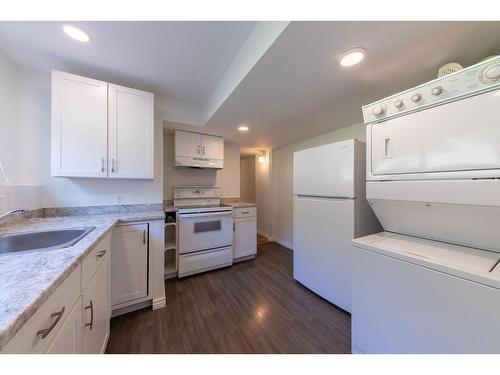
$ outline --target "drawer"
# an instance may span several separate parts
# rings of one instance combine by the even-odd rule
[[[247,208],[235,208],[233,211],[233,216],[234,218],[245,217],[251,217],[256,216],[256,212],[257,208],[255,207],[249,207]]]
[[[181,277],[210,270],[230,265],[233,263],[233,251],[231,246],[220,249],[208,250],[196,253],[179,255],[179,277]]]
[[[84,259],[82,263],[82,289],[85,289],[92,277],[106,257],[108,257],[111,251],[111,235],[109,232],[92,250]]]
[[[81,266],[79,265],[41,306],[38,310],[25,324],[22,328],[7,344],[2,350],[2,353],[43,353],[49,346],[49,345],[65,322],[77,300],[80,296],[81,286]],[[45,338],[36,333],[41,330],[49,328],[52,324],[54,326]],[[59,318],[51,315],[62,312]]]

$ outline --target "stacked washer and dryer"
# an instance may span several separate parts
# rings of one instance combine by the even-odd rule
[[[360,353],[500,353],[500,57],[496,57],[363,107],[367,139],[367,199],[383,227],[383,232],[353,240],[352,333],[352,351]]]

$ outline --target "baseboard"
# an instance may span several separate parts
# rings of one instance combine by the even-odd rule
[[[147,307],[152,306],[152,300],[145,300],[147,301],[138,302],[134,304],[127,305],[123,307],[113,309],[111,317],[113,318],[127,313]]]
[[[275,242],[293,251],[293,244],[291,242],[285,241],[275,238],[274,241]]]
[[[166,307],[166,297],[161,297],[163,298],[155,299],[153,300],[152,305],[152,309],[155,310]]]
[[[272,242],[273,240],[272,236],[271,236],[268,234],[262,231],[258,230],[257,233],[262,236],[267,238],[268,240]]]
[[[252,259],[255,259],[256,255],[254,254],[250,254],[252,255],[242,256],[243,257],[233,259],[233,263],[235,263]]]

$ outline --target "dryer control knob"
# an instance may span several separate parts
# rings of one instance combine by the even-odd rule
[[[381,105],[379,106],[378,106],[374,108],[373,107],[372,113],[377,116],[378,116],[384,113],[385,112],[385,108]]]
[[[500,64],[496,64],[496,65],[491,66],[486,69],[483,74],[484,77],[489,80],[495,80],[500,79]]]
[[[420,101],[422,97],[421,94],[417,93],[418,94],[414,94],[411,98],[412,101],[414,102],[418,102]]]
[[[440,95],[443,91],[442,87],[440,86],[439,86],[432,88],[432,90],[431,91],[432,95],[436,96]]]

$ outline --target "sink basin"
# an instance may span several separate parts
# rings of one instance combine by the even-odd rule
[[[41,231],[17,233],[4,235],[0,235],[0,254],[13,253],[35,250],[53,250],[72,246],[78,242],[96,227],[80,227],[78,228],[72,228]]]

